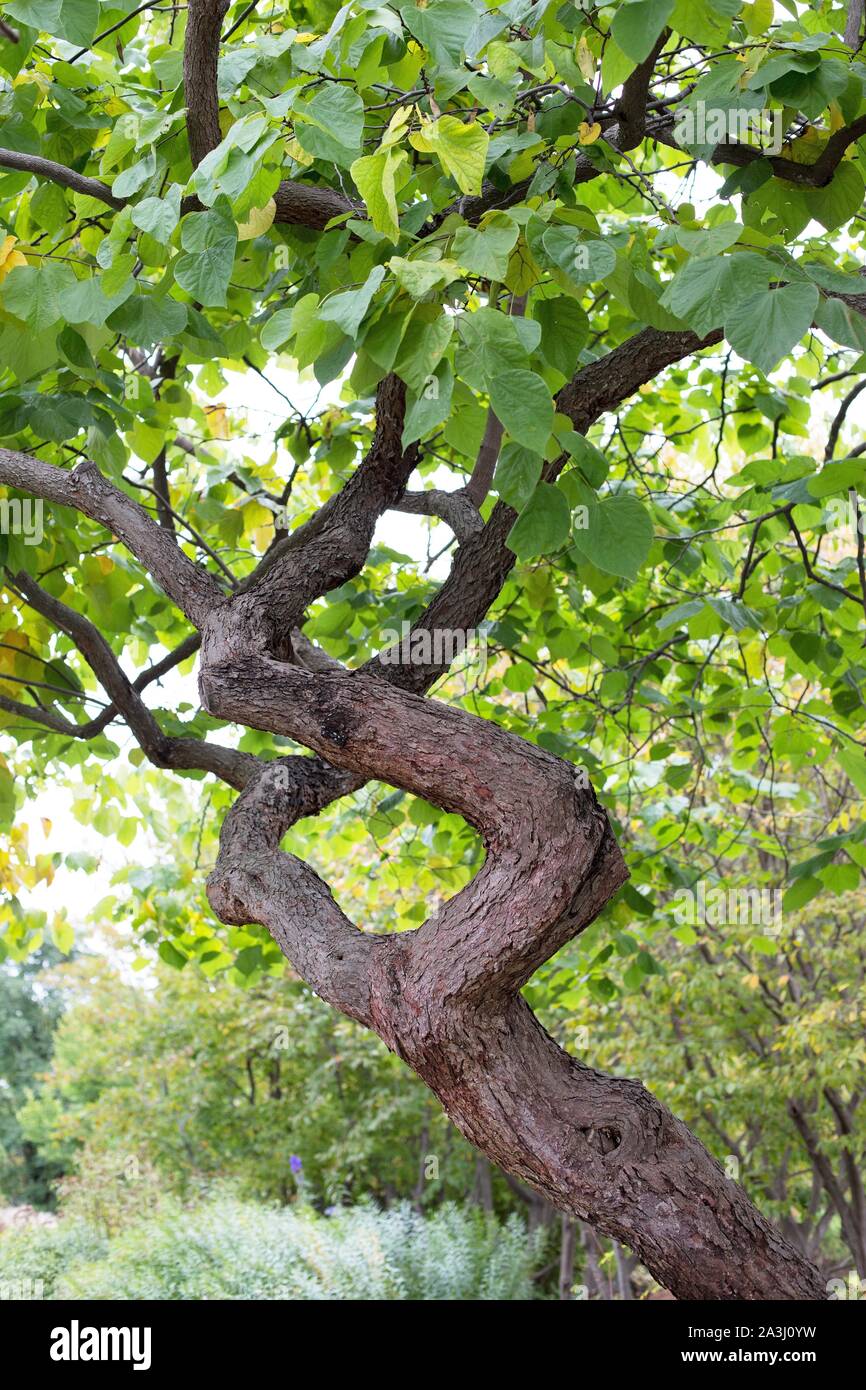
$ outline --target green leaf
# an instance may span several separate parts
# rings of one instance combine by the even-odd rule
[[[742,225],[737,222],[727,222],[711,227],[696,229],[677,228],[675,235],[677,243],[694,258],[714,257],[723,253],[736,243],[743,231]]]
[[[518,239],[519,227],[506,213],[497,212],[487,217],[478,228],[466,226],[459,228],[452,243],[452,255],[471,273],[493,281],[503,281],[507,272],[510,253]]]
[[[348,337],[354,339],[375,293],[385,276],[384,266],[374,266],[363,285],[356,289],[340,292],[327,300],[319,307],[319,316],[321,320],[337,324]]]
[[[542,327],[541,352],[546,362],[566,377],[570,378],[578,368],[580,352],[589,340],[589,321],[585,311],[576,299],[566,295],[538,302],[533,309],[533,315]]]
[[[260,331],[260,340],[262,347],[268,351],[276,351],[289,339],[292,333],[292,325],[294,308],[279,309],[269,318]]]
[[[303,149],[312,156],[333,162],[347,169],[360,156],[364,122],[364,107],[360,96],[354,88],[343,83],[330,83],[317,91],[310,101],[295,103],[291,112],[296,138]]]
[[[111,316],[110,328],[125,333],[134,344],[143,347],[148,347],[180,334],[187,325],[188,311],[185,305],[170,297],[139,293],[126,300]]]
[[[604,572],[633,580],[648,554],[653,538],[652,520],[645,506],[631,494],[622,493],[600,499],[594,504],[589,505],[588,526],[576,533],[576,545],[589,561]]]
[[[71,323],[88,323],[98,326],[104,324],[113,311],[135,291],[135,281],[128,276],[126,282],[114,296],[106,295],[98,276],[89,276],[62,288],[58,296],[58,305],[63,316]]]
[[[235,967],[243,976],[249,976],[262,965],[262,947],[257,944],[246,947],[239,951],[235,961]]]
[[[9,274],[2,286],[2,299],[4,307],[12,314],[28,323],[35,332],[42,332],[58,321],[61,316],[59,297],[60,289],[65,285],[74,283],[74,277],[68,267],[44,260],[39,266],[17,266]]]
[[[59,36],[74,44],[83,45],[89,44],[97,31],[100,9],[99,0],[62,0],[60,12],[59,27],[56,31]]]
[[[8,832],[14,821],[16,807],[15,786],[15,780],[8,768],[0,762],[0,829]]]
[[[811,325],[818,302],[819,293],[815,285],[801,282],[759,292],[728,310],[724,318],[725,335],[735,351],[768,374],[806,333]]]
[[[402,437],[403,449],[422,438],[450,416],[453,385],[453,373],[447,360],[443,360],[426,382],[420,393],[409,400]]]
[[[182,970],[188,962],[188,958],[184,955],[169,941],[163,940],[158,947],[158,955],[163,962],[175,969]]]
[[[537,677],[534,668],[526,662],[518,662],[509,666],[504,674],[503,682],[507,689],[517,693],[524,693],[530,689]]]
[[[502,449],[496,465],[494,484],[499,497],[516,511],[520,511],[526,504],[534,492],[540,478],[543,465],[542,457],[518,444],[509,441]]]
[[[862,797],[866,797],[866,756],[862,747],[857,749],[851,748],[843,749],[836,754],[836,758],[843,770],[850,779]]]
[[[838,167],[833,179],[826,186],[809,189],[808,202],[811,215],[828,230],[832,231],[848,222],[862,207],[864,200],[864,179],[853,162],[843,161]]]
[[[822,299],[815,312],[815,322],[834,342],[866,352],[866,317],[852,307],[837,299]]]
[[[505,369],[525,367],[528,360],[528,354],[515,326],[519,320],[489,307],[484,307],[471,313],[459,315],[457,319],[457,329],[463,344],[458,356],[457,369],[461,378],[475,390],[484,391]]]
[[[826,463],[819,474],[810,478],[807,483],[809,493],[817,499],[836,494],[845,493],[852,487],[857,488],[866,485],[866,459],[852,458]]]
[[[676,32],[703,44],[711,45],[717,49],[724,44],[730,29],[730,16],[721,6],[711,10],[704,0],[677,0],[671,16],[671,26]]]
[[[499,373],[490,385],[490,401],[496,415],[513,440],[538,454],[543,454],[547,446],[553,424],[554,408],[549,390],[542,378],[532,371],[520,369],[511,369]]]
[[[460,268],[454,260],[442,260],[438,261],[392,257],[388,264],[401,286],[416,300],[424,299],[432,290],[446,286],[460,276]]]
[[[232,219],[216,208],[206,212],[189,214],[182,221],[181,242],[186,254],[180,256],[175,264],[175,279],[179,285],[206,306],[225,306],[228,283],[232,275],[237,239],[237,229]]]
[[[521,560],[528,560],[554,551],[562,547],[568,539],[571,520],[570,510],[566,498],[555,484],[540,482],[514,524],[506,540],[508,546]]]
[[[597,239],[591,239],[578,229],[567,225],[557,225],[550,228],[542,235],[542,246],[551,259],[572,280],[580,284],[591,283],[605,278],[613,272],[616,266],[616,252],[610,244]]]
[[[65,39],[70,43],[80,45],[89,44],[95,34],[99,17],[99,0],[10,0],[3,8],[13,18],[37,30]]]
[[[823,886],[818,878],[806,876],[799,879],[785,892],[782,902],[783,911],[788,912],[798,911],[821,892]]]
[[[617,44],[634,63],[640,64],[648,57],[655,43],[665,26],[674,8],[674,0],[626,0],[615,13],[611,26],[611,32]]]
[[[381,364],[387,367],[392,366],[414,393],[420,393],[440,363],[453,335],[454,321],[451,316],[441,313],[431,322],[416,318],[407,325],[396,320],[400,339],[390,360]],[[372,353],[369,335],[365,339],[365,348]],[[396,315],[388,315],[385,321],[394,323]]]
[[[131,213],[134,224],[163,244],[167,243],[179,220],[181,198],[179,185],[174,185],[165,197],[149,197],[131,208]]]
[[[433,0],[424,7],[406,3],[399,6],[404,23],[412,35],[428,50],[435,61],[443,67],[449,67],[458,63],[463,54],[466,42],[477,22],[476,10],[469,0]]]
[[[660,300],[661,305],[683,320],[702,337],[721,326],[728,311],[760,290],[764,290],[777,271],[765,257],[749,252],[738,252],[730,255],[711,258],[690,259],[669,284]]]
[[[573,458],[591,487],[597,489],[606,479],[609,472],[609,462],[597,447],[583,435],[573,430],[561,435],[557,428],[556,433],[566,451]]]
[[[138,192],[156,173],[157,165],[155,150],[151,149],[143,158],[118,174],[112,183],[112,191],[118,197],[127,198]]]
[[[714,596],[707,599],[709,606],[723,622],[735,632],[739,632],[747,630],[760,630],[762,625],[760,616],[744,604],[735,600]]]
[[[7,0],[4,6],[4,13],[37,31],[53,34],[58,34],[60,20],[61,0]]]

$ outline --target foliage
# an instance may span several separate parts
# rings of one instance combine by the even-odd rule
[[[45,971],[57,958],[58,953],[51,948],[44,948],[15,967],[0,967],[0,1156],[0,1194],[11,1202],[44,1204],[50,1199],[50,1184],[59,1174],[59,1168],[23,1135],[17,1113],[38,1084],[51,1059],[54,1033],[61,1013],[61,1000],[45,979]]]
[[[20,1121],[39,1154],[63,1164],[68,1173],[62,1191],[64,1209],[112,1232],[155,1204],[158,1184],[185,1197],[216,1180],[229,1180],[239,1193],[266,1200],[293,1201],[300,1192],[324,1205],[364,1199],[385,1202],[414,1195],[426,1205],[469,1195],[475,1158],[422,1086],[374,1036],[334,1014],[298,982],[264,980],[245,991],[227,982],[158,967],[156,989],[124,984],[115,969],[88,957],[61,972],[69,1005],[57,1034],[53,1059],[42,1090],[21,1110]]]
[[[511,540],[524,563],[506,585],[487,637],[495,657],[469,707],[589,769],[627,837],[634,798],[653,803],[631,865],[639,894],[683,882],[691,849],[727,858],[743,834],[719,828],[755,799],[815,804],[814,768],[827,769],[831,799],[798,842],[839,846],[830,865],[798,882],[802,893],[863,866],[862,697],[861,606],[855,549],[833,509],[866,479],[866,461],[820,458],[820,403],[845,391],[866,339],[843,294],[856,288],[864,152],[852,138],[827,186],[807,192],[751,157],[725,181],[699,140],[689,145],[701,172],[661,138],[621,155],[612,134],[618,93],[661,24],[671,25],[657,68],[680,129],[706,105],[779,116],[788,137],[783,160],[801,167],[834,152],[829,140],[862,119],[864,70],[837,38],[830,8],[789,5],[787,14],[731,4],[711,20],[692,7],[510,5],[489,12],[476,0],[382,9],[319,6],[240,22],[219,60],[223,142],[193,169],[182,111],[182,18],[146,11],[97,39],[124,11],[92,4],[72,23],[62,8],[20,0],[21,43],[0,45],[8,79],[0,141],[100,177],[122,210],[19,170],[0,176],[0,210],[26,264],[5,262],[0,350],[7,384],[1,430],[7,442],[61,462],[84,451],[133,494],[153,503],[152,468],[166,467],[180,543],[222,577],[247,575],[274,537],[296,527],[345,480],[369,438],[372,391],[391,366],[407,381],[422,478],[469,473],[491,401],[507,429],[494,491],[520,510]],[[144,768],[125,775],[111,727],[83,746],[7,711],[7,735],[31,748],[16,785],[19,800],[47,767],[67,766],[76,817],[132,847],[143,815],[178,844],[180,869],[129,873],[145,941],[164,942],[164,959],[256,974],[280,960],[261,929],[215,930],[209,912],[191,913],[188,892],[229,795],[214,787],[198,824],[162,778],[158,800]],[[414,926],[430,891],[455,892],[478,864],[478,848],[462,823],[408,798],[368,798],[332,813],[330,859],[350,860],[349,898],[384,915],[393,886],[397,926]],[[5,536],[9,569],[24,565],[62,599],[86,591],[89,614],[136,667],[184,634],[172,605],[92,522],[53,506],[39,544]],[[704,333],[724,325],[730,345],[657,376],[587,442],[551,399],[567,379],[646,325]],[[362,573],[317,603],[305,630],[334,656],[356,665],[378,647],[382,628],[417,616],[433,585],[404,555],[380,545]],[[10,595],[1,660],[11,694],[44,668],[46,710],[80,725],[96,685],[73,642]],[[266,448],[248,448],[244,405],[221,400],[225,381],[267,373],[269,360],[296,366],[333,392],[320,415],[288,404]],[[280,177],[351,200],[324,232],[275,215],[274,196]],[[206,737],[217,722],[188,704],[156,712],[167,733]],[[5,949],[26,950],[47,926],[19,906],[6,922]],[[371,880],[360,846],[371,832],[383,846],[383,875]],[[484,174],[485,195],[510,189],[508,204],[471,221]],[[708,775],[726,807],[709,819],[699,808]],[[240,746],[266,753],[280,742],[248,729]],[[761,851],[774,837],[752,817],[747,837]],[[539,481],[542,456],[559,458],[559,478]],[[509,297],[527,295],[525,318],[509,316]],[[633,894],[617,914],[624,925],[637,911]]]
[[[0,1234],[0,1286],[13,1289],[24,1298],[51,1298],[58,1295],[58,1284],[69,1269],[79,1263],[85,1264],[104,1258],[108,1248],[104,1236],[84,1223],[65,1219],[53,1227],[30,1226]]]
[[[47,1297],[111,1300],[282,1299],[521,1300],[533,1297],[532,1273],[542,1251],[539,1238],[528,1239],[524,1226],[515,1217],[502,1224],[494,1217],[448,1204],[427,1218],[403,1205],[383,1213],[364,1207],[320,1217],[310,1210],[279,1210],[217,1196],[190,1209],[140,1221],[108,1243],[63,1220],[54,1231],[0,1237],[0,1279],[43,1279]]]

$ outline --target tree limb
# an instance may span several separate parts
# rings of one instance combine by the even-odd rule
[[[26,573],[18,572],[11,581],[28,604],[70,638],[89,665],[112,702],[111,708],[122,716],[142,750],[156,767],[180,770],[202,770],[211,772],[241,790],[259,769],[259,761],[253,755],[212,744],[196,738],[171,738],[165,735],[133,684],[129,681],[106,640],[89,619],[51,595]],[[75,726],[56,730],[80,736],[80,732]],[[42,722],[42,711],[36,710],[31,715]]]
[[[863,41],[862,33],[864,10],[864,0],[849,0],[844,35],[844,43],[855,52],[859,51]]]
[[[100,200],[117,211],[126,206],[126,200],[116,197],[108,186],[97,179],[85,176],[56,162],[37,155],[0,148],[0,167],[19,172],[25,172],[48,180],[73,191]]]
[[[465,491],[450,491],[439,489],[417,492],[405,492],[391,509],[399,512],[437,517],[448,525],[461,545],[482,530],[484,523],[476,506]]]
[[[0,448],[0,482],[23,490],[49,501],[73,508],[106,526],[133,554],[195,626],[200,627],[205,615],[225,599],[222,591],[209,573],[187,558],[171,537],[145,509],[103,476],[91,461],[86,460],[69,471],[27,455]]]

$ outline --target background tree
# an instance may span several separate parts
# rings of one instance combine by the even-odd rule
[[[0,1191],[8,1200],[39,1205],[51,1202],[51,1182],[60,1175],[62,1168],[38,1148],[22,1130],[18,1112],[38,1087],[49,1066],[52,1054],[54,1034],[62,1009],[56,991],[45,983],[43,971],[60,957],[53,947],[44,947],[13,966],[9,962],[0,969],[0,1075],[4,1079],[0,1091]]]
[[[626,1245],[679,1297],[824,1297],[817,1269],[761,1215],[692,1134],[639,1082],[603,1074],[556,1046],[521,993],[538,969],[612,904],[601,931],[654,908],[645,889],[694,885],[707,859],[722,884],[743,835],[763,852],[761,883],[789,882],[788,907],[859,875],[864,824],[848,805],[862,788],[862,627],[866,582],[858,493],[866,463],[846,441],[858,395],[866,303],[858,263],[866,124],[859,28],[838,9],[729,4],[711,15],[681,0],[633,0],[603,8],[446,0],[381,9],[315,7],[306,19],[193,0],[185,15],[14,0],[0,58],[10,76],[0,115],[4,249],[0,357],[6,373],[0,481],[51,506],[48,528],[15,496],[7,560],[8,729],[35,750],[22,780],[87,757],[78,812],[131,841],[137,822],[120,808],[129,793],[99,767],[118,753],[107,732],[121,718],[151,764],[210,777],[241,793],[227,812],[207,891],[226,938],[170,904],[162,958],[267,970],[277,946],[321,998],[376,1032],[430,1086],[467,1138],[512,1176]],[[292,829],[373,781],[420,798],[433,852],[453,855],[456,894],[397,934],[359,931],[306,861],[280,848]],[[262,374],[281,351],[340,397],[321,413],[289,407],[265,461],[251,458],[219,395],[228,369]],[[835,769],[816,812],[819,863],[780,857],[773,829],[783,759]],[[459,543],[441,587],[373,540],[378,520],[391,508],[442,517]],[[446,672],[443,638],[490,621],[506,670],[479,695],[432,687]],[[201,709],[153,710],[143,692],[197,653]],[[651,848],[634,831],[647,763],[663,764],[666,791],[648,819]],[[724,832],[702,805],[707,778],[719,777],[742,814]],[[387,616],[427,636],[378,655]],[[31,926],[13,914],[6,935],[18,951]],[[843,388],[832,417],[809,398]],[[636,950],[635,970],[652,973],[652,953]],[[595,770],[605,806],[585,782]]]
[[[327,1207],[372,1198],[386,1205],[397,1197],[414,1199],[419,1208],[472,1194],[475,1164],[472,1150],[455,1133],[420,1083],[364,1029],[335,1015],[300,983],[265,977],[244,990],[221,974],[210,980],[159,966],[157,989],[124,983],[114,968],[90,958],[61,972],[67,1007],[44,1086],[18,1114],[24,1131],[45,1157],[53,1157],[66,1173],[86,1172],[95,1156],[113,1156],[115,1176],[149,1166],[156,1169],[167,1187],[185,1199],[214,1183],[230,1183],[242,1198],[286,1202],[297,1197],[302,1179],[305,1197]]]

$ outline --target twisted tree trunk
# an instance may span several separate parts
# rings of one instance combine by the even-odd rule
[[[485,1156],[546,1195],[561,1210],[630,1245],[658,1279],[682,1299],[818,1299],[826,1296],[818,1272],[765,1220],[692,1134],[637,1081],[605,1076],[571,1058],[545,1033],[519,992],[538,966],[593,920],[628,874],[606,817],[592,792],[577,787],[572,766],[468,713],[401,690],[368,672],[311,672],[264,655],[244,639],[268,627],[264,612],[255,621],[248,594],[213,612],[205,627],[200,678],[203,703],[214,716],[293,737],[351,779],[375,777],[424,797],[470,821],[485,841],[486,861],[472,882],[413,932],[392,936],[365,935],[344,916],[324,883],[303,863],[279,850],[288,826],[316,805],[315,781],[303,796],[290,759],[272,764],[246,788],[225,821],[218,864],[208,883],[211,904],[225,922],[266,924],[296,969],[323,998],[376,1032],[433,1090],[459,1129]]]

